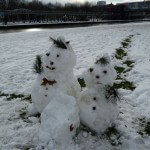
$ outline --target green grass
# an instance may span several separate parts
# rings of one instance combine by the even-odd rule
[[[78,81],[80,85],[83,89],[84,86],[85,88],[86,86],[85,82],[83,78],[78,78]]]
[[[127,48],[129,45],[129,43],[124,40],[124,41],[121,42],[121,44],[123,48]]]
[[[10,101],[17,98],[22,98],[20,99],[26,101],[31,102],[31,95],[15,94],[16,93],[9,94],[0,92],[0,97],[4,96],[5,98],[6,96],[6,100]]]
[[[115,65],[115,69],[118,75],[119,74],[120,74],[124,72],[125,70],[125,68],[124,67],[116,66]]]
[[[119,83],[114,83],[114,87],[117,89],[121,89],[120,88],[133,91],[136,87],[135,87],[134,83],[126,80],[127,79],[121,79],[123,80]]]
[[[126,65],[128,67],[127,69],[123,67],[117,66],[115,66],[115,69],[117,73],[117,80],[121,80],[121,82],[119,83],[115,83],[114,86],[115,88],[120,89],[120,88],[129,90],[133,91],[136,88],[133,82],[129,81],[128,82],[125,78],[124,80],[121,75],[124,74],[122,75],[126,76],[126,73],[132,70],[133,65],[135,62],[131,60],[127,59],[129,60],[127,60],[123,62],[122,63]],[[128,37],[121,42],[122,47],[121,47],[117,49],[116,48],[116,53],[115,55],[116,59],[124,60],[123,59],[126,55],[127,57],[127,53],[124,49],[124,48],[128,48],[128,46],[129,46],[131,42],[131,38],[135,35],[129,35]]]
[[[123,51],[123,48],[119,47],[121,48],[116,49],[116,52],[115,57],[118,59],[123,59],[123,57],[127,56],[127,54],[124,49]]]
[[[121,145],[122,144],[120,139],[121,137],[121,133],[117,130],[115,126],[111,126],[113,127],[110,127],[105,131],[103,135],[108,139],[111,144],[111,145],[116,146]]]
[[[144,117],[142,118],[137,119],[139,120],[139,122],[140,128],[138,132],[141,136],[146,135],[150,136],[150,121],[146,121],[148,120]]]
[[[131,43],[131,38],[126,38],[124,41],[124,42],[129,43]]]
[[[128,38],[130,38],[130,39],[135,35],[129,35]]]
[[[131,35],[129,36],[121,42],[122,47],[124,48],[128,48],[129,47],[131,42],[131,37],[132,39],[133,35]]]
[[[22,111],[19,115],[22,120],[23,118],[23,120],[27,119],[27,112],[23,111]]]
[[[122,63],[125,64],[129,67],[133,67],[133,65],[135,62],[131,60],[127,60]]]

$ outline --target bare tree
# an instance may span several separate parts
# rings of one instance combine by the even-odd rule
[[[0,0],[0,10],[6,10],[6,0]]]

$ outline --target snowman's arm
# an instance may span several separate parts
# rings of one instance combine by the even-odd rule
[[[73,90],[74,96],[77,100],[79,98],[81,90],[81,88],[78,82],[76,80],[73,86]]]
[[[39,113],[38,112],[35,107],[33,103],[29,105],[28,110],[28,115],[31,116],[35,116]]]

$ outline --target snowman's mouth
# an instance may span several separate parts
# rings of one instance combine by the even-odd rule
[[[96,84],[103,84],[100,82],[96,82]]]
[[[47,68],[51,70],[55,70],[57,68],[53,67],[46,66],[46,68]]]

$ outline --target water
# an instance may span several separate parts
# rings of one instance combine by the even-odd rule
[[[6,33],[10,33],[23,32],[37,32],[46,30],[48,29],[40,28],[31,28],[27,29],[12,29],[6,30],[8,29],[4,30],[0,30],[0,34]]]

